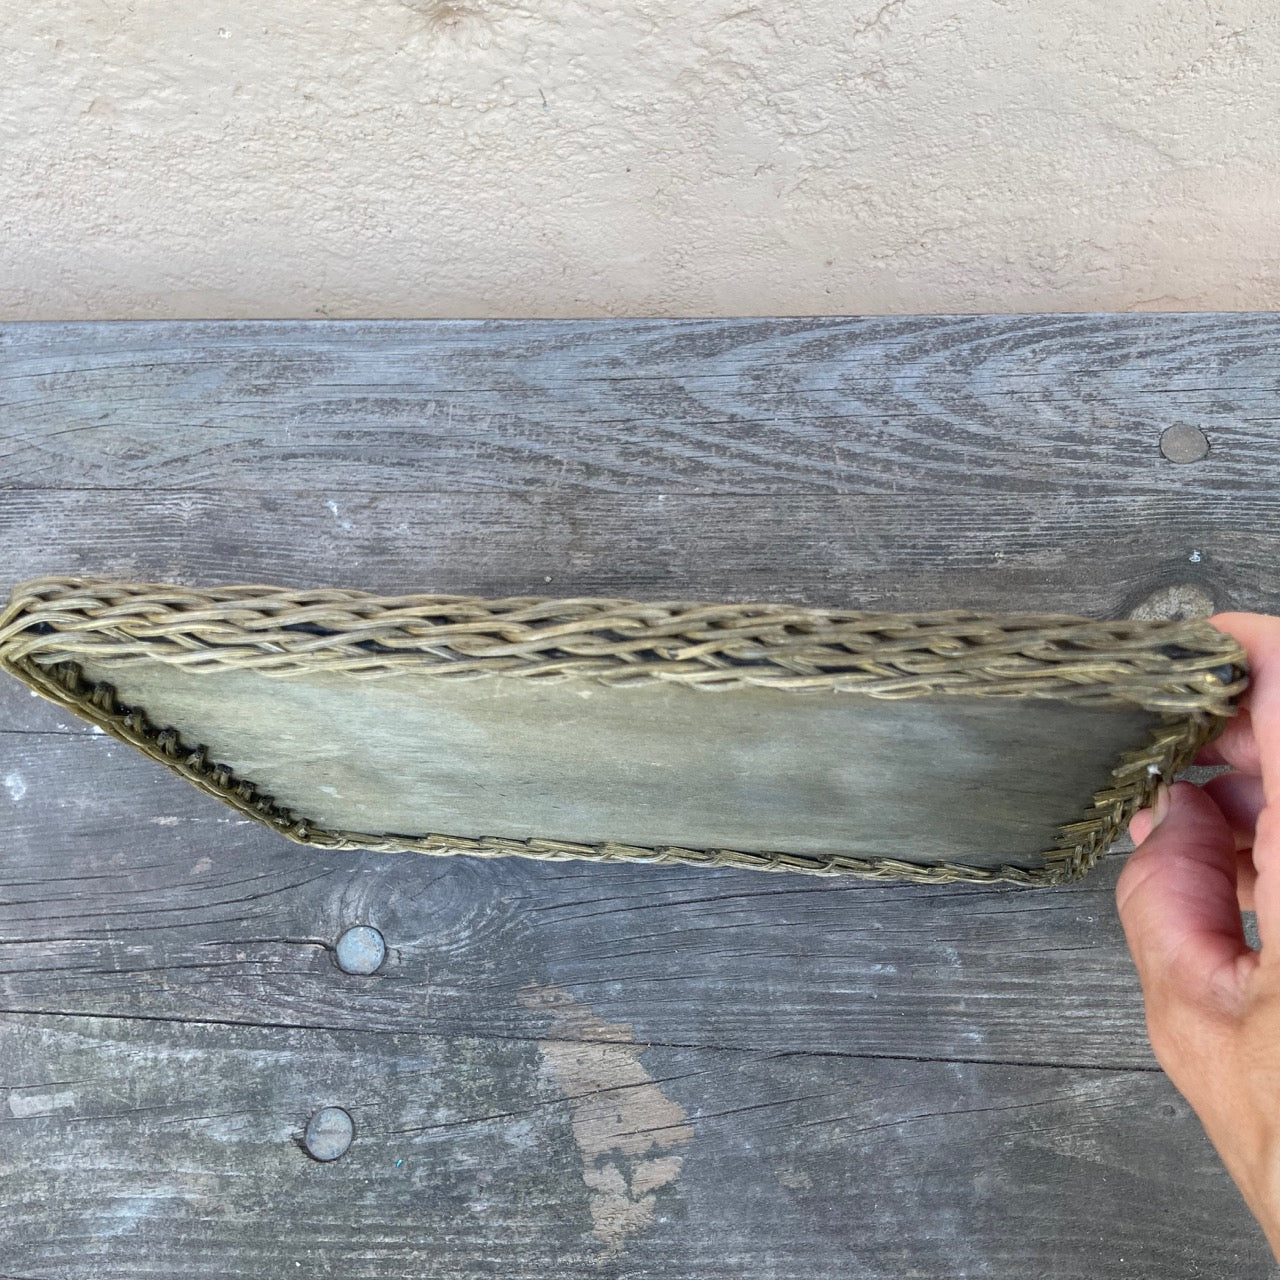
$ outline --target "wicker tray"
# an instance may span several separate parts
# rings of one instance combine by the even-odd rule
[[[291,840],[318,847],[696,864],[891,879],[1060,883],[1085,873],[1154,790],[1223,729],[1248,681],[1244,651],[1205,621],[1098,621],[1066,615],[894,614],[762,605],[423,595],[381,597],[351,590],[291,590],[261,585],[205,588],[48,577],[18,586],[0,620],[0,665],[29,686]]]

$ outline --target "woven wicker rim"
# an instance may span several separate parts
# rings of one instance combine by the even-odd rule
[[[815,609],[784,605],[518,597],[499,600],[439,595],[378,596],[351,590],[289,590],[263,585],[206,587],[44,577],[17,587],[0,619],[0,665],[42,694],[296,842],[328,848],[692,864],[932,882],[1005,880],[1025,884],[1059,883],[1082,876],[1151,796],[1156,783],[1185,767],[1222,729],[1247,685],[1246,656],[1235,640],[1202,621],[1093,620],[1070,615],[992,615],[959,610],[904,614]],[[161,661],[196,673],[238,668],[280,678],[316,671],[339,671],[363,680],[414,672],[449,678],[518,677],[552,680],[581,676],[621,686],[669,680],[710,692],[759,685],[795,691],[848,691],[885,699],[950,694],[1048,698],[1080,705],[1136,705],[1161,714],[1150,742],[1121,756],[1085,819],[1062,825],[1042,867],[974,867],[948,862],[662,847],[329,831],[284,808],[175,732],[152,724],[144,709],[124,706],[109,682],[87,683],[79,664],[91,660],[97,667]]]

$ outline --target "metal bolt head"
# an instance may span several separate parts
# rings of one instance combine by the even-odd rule
[[[308,1154],[318,1161],[325,1162],[336,1160],[347,1152],[354,1138],[354,1122],[346,1111],[337,1107],[325,1107],[315,1112],[308,1121],[304,1136],[304,1143]]]
[[[1209,442],[1204,432],[1198,428],[1190,425],[1177,425],[1168,428],[1162,434],[1160,440],[1160,448],[1164,457],[1176,463],[1191,463],[1203,459],[1209,452]]]
[[[345,931],[338,940],[336,947],[336,958],[338,966],[345,972],[351,974],[368,975],[377,971],[386,958],[386,946],[380,931],[368,926],[356,926]]]

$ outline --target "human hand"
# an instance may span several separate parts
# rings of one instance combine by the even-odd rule
[[[1157,1060],[1193,1109],[1280,1258],[1280,617],[1224,612],[1208,621],[1240,642],[1248,656],[1252,676],[1240,710],[1219,738],[1196,756],[1197,764],[1234,767],[1200,787],[1183,781],[1162,789],[1155,806],[1135,814],[1128,827],[1137,847],[1118,878],[1116,903],[1143,990],[1149,1037]],[[1260,953],[1247,945],[1241,911],[1256,910]]]

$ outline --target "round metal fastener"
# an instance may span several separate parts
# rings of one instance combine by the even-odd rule
[[[304,1136],[304,1143],[308,1154],[318,1161],[325,1162],[336,1160],[347,1152],[354,1138],[354,1123],[350,1115],[343,1109],[331,1106],[320,1109],[311,1116],[307,1124]]]
[[[355,926],[345,931],[338,940],[336,947],[336,962],[344,972],[351,974],[368,975],[377,971],[386,958],[386,944],[379,931],[369,926]]]
[[[1167,428],[1162,434],[1160,440],[1160,449],[1165,458],[1176,463],[1191,463],[1203,459],[1209,452],[1209,442],[1204,432],[1196,427],[1188,425],[1177,425]]]

